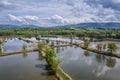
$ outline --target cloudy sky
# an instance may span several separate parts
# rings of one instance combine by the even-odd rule
[[[120,22],[120,0],[0,0],[0,24],[34,24],[44,26],[51,26],[69,24],[74,24],[88,22]]]

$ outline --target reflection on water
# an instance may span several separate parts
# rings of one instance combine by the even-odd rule
[[[86,50],[84,52],[85,57],[86,56],[90,56],[90,52]]]
[[[29,55],[25,52],[22,54],[24,58],[25,58]]]
[[[96,54],[96,60],[99,64],[100,63],[106,59],[102,59],[105,57],[103,56],[105,55]]]
[[[71,39],[67,38],[54,38],[50,37],[52,38],[41,38],[43,39],[56,40],[67,42],[71,42]],[[79,43],[84,42],[82,40],[72,39],[72,42],[75,43],[75,42]]]
[[[30,53],[26,53],[14,55],[9,56],[5,57],[0,57],[0,80],[55,80],[54,74],[53,76],[52,74],[50,75],[46,69],[46,63],[45,59],[44,59],[40,57],[38,52],[32,52]],[[38,58],[39,56],[39,60]]]
[[[60,65],[66,73],[67,72],[73,79],[74,80],[120,80],[120,68],[119,70],[120,64],[120,59],[111,57],[98,54],[92,52],[86,51],[80,48],[70,47],[68,47],[64,49],[64,50],[63,52],[60,48],[60,52],[57,54],[57,58],[61,60],[61,64]]]
[[[0,80],[10,80],[8,79],[13,80],[55,80],[55,76],[52,74],[50,74],[50,72],[46,70],[46,60],[42,57],[41,56],[39,52],[32,52],[30,53],[26,53],[14,55],[4,57],[0,57]],[[22,50],[23,43],[24,45],[25,43],[28,47],[29,48],[34,48],[28,45],[32,44],[30,43],[25,42],[22,40],[17,39],[19,38],[15,38],[13,39],[7,39],[3,46],[5,52],[12,51]]]
[[[109,57],[106,61],[106,65],[109,67],[114,68],[116,64],[116,59],[110,57],[110,59]]]
[[[14,38],[12,39],[7,39],[3,46],[4,52],[10,52],[15,51],[22,50],[22,46],[25,45],[27,45],[27,49],[28,47],[29,49],[34,47],[30,46],[31,43],[28,43],[22,40],[17,39],[19,38]]]
[[[60,47],[57,47],[56,50],[57,53],[61,52],[60,51]]]
[[[83,50],[83,49],[73,46],[69,46],[71,47],[59,47],[55,48],[55,50],[58,54],[57,53],[57,58],[61,60],[61,64],[60,65],[66,73],[67,72],[73,79],[74,80],[119,80],[120,78],[120,59],[115,58],[98,54]],[[10,56],[4,57],[0,57],[0,80],[9,80],[7,79],[14,80],[55,80],[54,75],[53,77],[54,73],[50,70],[49,71],[49,67],[46,63],[45,59],[41,57],[40,53],[36,52],[31,52],[33,53],[26,53]],[[23,44],[30,44],[21,40],[15,39],[8,39],[6,43],[4,45],[4,51],[10,51],[21,50]],[[59,45],[63,43],[57,43],[55,42],[56,45]],[[47,72],[46,70],[47,68]],[[8,77],[5,77],[6,76]]]

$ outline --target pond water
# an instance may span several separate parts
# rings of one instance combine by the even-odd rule
[[[52,73],[51,75],[51,71],[46,70],[47,66],[46,64],[46,60],[42,58],[40,54],[38,53],[40,52],[28,52],[30,53],[25,53],[13,55],[10,56],[0,57],[0,80],[55,80],[55,77]],[[27,48],[31,48],[33,47],[29,46],[31,43],[24,42],[23,40],[19,40],[18,38],[13,38],[15,39],[7,39],[5,43],[3,44],[4,52],[13,52],[15,51],[22,50],[23,43],[24,44],[25,44],[29,47]]]
[[[46,43],[46,40],[49,39],[50,40],[48,44],[51,45],[53,42],[55,47],[56,46],[64,45],[65,43],[60,42],[58,41],[70,42],[72,41],[74,43],[79,43],[84,42],[82,40],[78,39],[72,39],[72,40],[68,38],[55,38],[51,37],[47,38],[46,37],[42,37],[40,38],[44,40],[36,40],[36,38],[34,37],[30,38],[26,38],[24,39],[36,42],[41,42]],[[55,41],[53,40],[59,40],[57,41],[59,42]]]
[[[70,75],[73,79],[74,80],[120,80],[120,59],[106,56],[98,54],[91,52],[86,51],[80,48],[75,47],[73,46],[74,47],[69,47],[61,48],[57,49],[57,48],[55,49],[58,54],[57,53],[57,58],[61,60],[61,61],[60,65],[64,71]]]
[[[38,52],[33,52],[29,53],[26,53],[14,55],[4,57],[0,57],[0,80],[55,80],[55,79],[54,75],[49,75],[47,70],[46,72],[46,63],[45,59],[42,59],[42,58]]]
[[[4,52],[11,52],[20,50],[24,50],[22,48],[23,45],[27,45],[27,49],[33,48],[31,45],[31,43],[28,43],[22,40],[19,40],[18,38],[15,38],[11,39],[7,39],[5,43],[3,44],[3,48]]]
[[[106,56],[98,54],[91,52],[86,51],[80,48],[73,46],[69,47],[61,47],[55,48],[55,50],[57,53],[57,58],[61,60],[60,66],[61,66],[64,71],[70,75],[73,79],[74,80],[120,80],[120,59]],[[37,52],[32,52],[30,53],[26,53],[8,56],[4,57],[0,57],[0,80],[9,80],[7,79],[14,80],[55,80],[55,79],[54,75],[50,75],[46,69],[46,63],[45,59],[41,58],[40,54]],[[23,43],[24,45],[25,43],[28,47],[31,43],[24,42],[23,40],[19,40],[18,38],[13,38],[15,39],[7,39],[3,46],[5,52],[12,51],[22,50]],[[90,46],[92,46],[98,43],[91,43],[94,44]],[[31,48],[33,47],[29,47],[27,48]],[[35,40],[34,38],[31,39]]]
[[[71,42],[71,39],[67,38],[43,38],[43,39],[56,40],[67,42]],[[72,39],[72,42],[75,43],[75,42],[80,43],[84,41],[77,39]]]

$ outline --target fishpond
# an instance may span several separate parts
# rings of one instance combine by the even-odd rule
[[[72,46],[73,47],[69,47],[59,48],[60,49],[55,48],[55,50],[57,53],[57,58],[60,59],[61,62],[60,65],[64,71],[70,75],[73,79],[74,80],[120,80],[120,59],[112,57],[106,56],[91,52],[87,51],[84,50],[78,47]]]
[[[46,70],[47,66],[46,64],[46,60],[42,58],[39,52],[28,52],[30,53],[25,53],[13,55],[2,57],[0,57],[0,80],[56,80],[55,76],[54,75],[49,72],[51,71]],[[23,43],[24,45],[25,43],[28,47],[28,48],[32,48],[31,46],[29,47],[30,44],[30,43],[25,42],[22,40],[17,39],[19,38],[16,38],[12,39],[7,39],[5,43],[3,44],[4,52],[10,52],[8,51],[12,52],[20,50],[22,50]]]

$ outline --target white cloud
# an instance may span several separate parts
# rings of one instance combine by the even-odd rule
[[[50,20],[55,23],[60,24],[65,24],[70,22],[66,19],[65,19],[62,17],[58,15],[55,15],[51,17]]]
[[[42,25],[48,25],[46,26],[51,25],[63,24],[67,24],[69,21],[66,19],[65,19],[62,17],[58,15],[51,16],[53,17],[42,18],[35,16],[28,15],[24,16],[17,16],[10,14],[8,14],[9,17],[11,21],[15,21],[16,22],[17,21],[21,23],[22,24],[26,23],[29,24]]]
[[[34,20],[38,20],[40,18],[36,16],[24,16],[25,19]]]
[[[89,3],[84,2],[86,1],[80,0],[71,0],[72,3],[70,3],[75,5],[69,5],[72,7],[71,12],[72,10],[72,14],[70,14],[75,16],[73,17],[77,18],[75,19],[79,21],[79,23],[82,22],[106,22],[109,21],[107,22],[111,21],[110,22],[114,21],[118,22],[119,21],[116,15],[115,10],[114,10],[110,8],[104,8],[103,5],[99,4],[95,5],[93,3],[92,7]],[[68,4],[68,3],[70,1],[66,0],[67,1],[69,1],[67,2],[65,3]]]
[[[18,17],[11,14],[8,14],[9,18],[13,21],[15,21],[22,22],[26,20],[22,17],[18,16]]]
[[[120,4],[119,2],[120,0],[85,0],[39,0],[41,1],[35,0],[0,0],[0,10],[2,10],[0,14],[0,18],[5,20],[4,21],[5,22],[6,20],[6,24],[8,22],[7,19],[6,15],[10,14],[12,14],[8,16],[11,17],[11,21],[25,22],[30,23],[36,23],[40,25],[43,24],[45,25],[50,24],[48,25],[72,24],[84,22],[120,22]],[[20,15],[18,16],[14,16],[16,15]],[[1,24],[3,21],[2,22],[0,21]],[[14,15],[12,15],[13,13]]]

